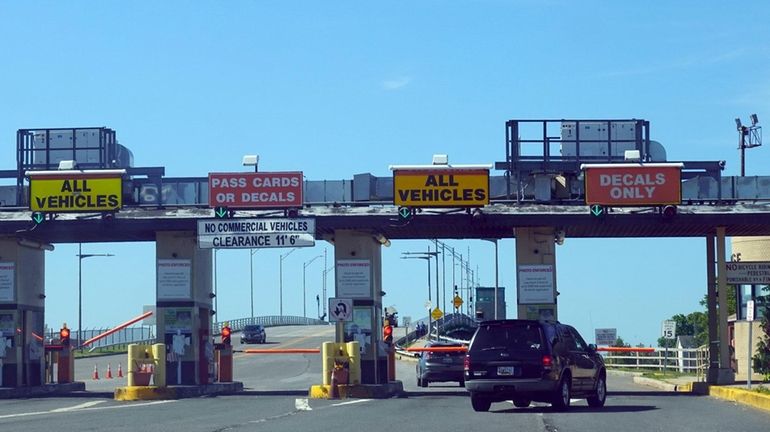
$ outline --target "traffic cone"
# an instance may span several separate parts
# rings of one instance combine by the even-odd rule
[[[93,373],[92,378],[94,380],[100,380],[99,375],[97,367],[97,365],[95,364]]]
[[[111,379],[113,378],[111,370],[111,366],[110,363],[108,363],[106,375],[105,379]]]
[[[118,378],[122,378],[123,377],[123,373],[121,363],[119,363],[118,368],[117,374]]]

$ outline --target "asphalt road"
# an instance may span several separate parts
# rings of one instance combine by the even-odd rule
[[[235,376],[245,384],[246,390],[242,395],[165,401],[117,402],[101,393],[109,381],[87,382],[89,392],[68,397],[15,400],[0,400],[0,431],[48,432],[53,431],[287,431],[354,431],[358,430],[437,431],[617,431],[631,432],[668,431],[752,431],[767,430],[770,414],[708,397],[660,392],[634,384],[630,377],[612,374],[608,380],[610,394],[603,409],[590,409],[584,401],[575,401],[570,412],[558,413],[540,403],[525,409],[515,409],[510,402],[495,403],[489,413],[477,413],[472,410],[466,390],[452,383],[433,383],[427,388],[416,387],[413,362],[398,361],[397,377],[403,381],[406,392],[404,397],[384,400],[318,400],[306,398],[308,387],[320,382],[320,360],[317,355],[256,355],[238,354],[235,358]],[[268,345],[300,348],[315,347],[332,336],[331,327],[297,327],[268,330]],[[87,360],[80,367],[88,369]]]

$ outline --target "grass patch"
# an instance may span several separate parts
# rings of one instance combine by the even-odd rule
[[[756,392],[765,395],[770,395],[770,388],[762,386],[753,389],[755,393]]]
[[[84,351],[75,350],[74,353],[75,358],[84,358],[115,354],[120,354],[127,353],[127,346],[109,346],[111,347],[100,348],[90,352],[86,349],[82,350]]]
[[[657,379],[678,378],[682,377],[693,378],[693,379],[697,378],[697,375],[689,373],[682,373],[677,371],[671,370],[666,371],[647,371],[642,374],[642,376],[649,378]]]

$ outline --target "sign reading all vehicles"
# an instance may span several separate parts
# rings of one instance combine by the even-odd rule
[[[656,164],[585,164],[580,167],[584,170],[585,182],[585,200],[587,205],[623,206],[642,205],[677,205],[681,203],[681,172],[682,164],[674,163],[660,163]]]
[[[483,207],[489,203],[489,169],[476,169],[442,168],[440,169],[394,169],[394,204],[398,206],[413,207]]]
[[[232,219],[226,220],[220,219],[198,220],[198,246],[203,249],[216,248],[264,248],[313,246],[315,242],[315,220],[308,218],[294,218],[290,219]]]
[[[112,211],[120,209],[122,205],[122,178],[123,170],[107,170],[105,171],[57,171],[31,172],[27,173],[30,183],[30,210],[44,212],[71,212]]]
[[[209,207],[246,208],[282,208],[301,207],[303,203],[303,172],[260,172],[256,173],[209,173]]]

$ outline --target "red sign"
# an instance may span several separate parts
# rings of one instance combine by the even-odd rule
[[[628,164],[611,164],[607,165],[584,165],[585,185],[585,200],[587,205],[597,204],[610,206],[649,205],[663,205],[672,204],[676,205],[681,203],[681,164],[648,164],[644,165]]]
[[[303,172],[259,172],[257,173],[209,173],[209,206],[213,208],[221,206],[231,208],[282,208],[301,207],[303,203]]]

